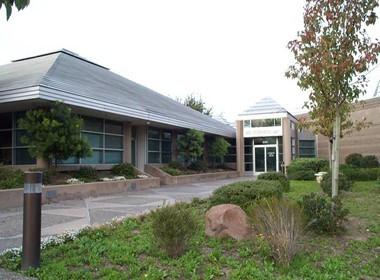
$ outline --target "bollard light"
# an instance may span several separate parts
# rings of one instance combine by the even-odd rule
[[[22,257],[22,264],[21,269],[26,270],[31,267],[35,268],[40,266],[40,255],[41,233],[41,210],[42,184],[43,172],[25,172],[24,177],[24,193],[23,216],[23,234]]]

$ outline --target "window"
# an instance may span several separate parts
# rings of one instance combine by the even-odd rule
[[[22,129],[18,128],[17,121],[21,118],[25,116],[25,112],[18,112],[14,113],[1,113],[0,116],[0,163],[7,165],[21,165],[36,164],[36,159],[31,157],[28,150],[28,146],[27,146],[20,141],[22,135],[25,135],[26,131]]]
[[[296,149],[295,140],[292,136],[291,141],[291,159],[294,160],[296,155]]]
[[[115,164],[123,162],[123,143],[124,139],[123,130],[123,124],[119,122],[89,117],[83,117],[84,124],[81,133],[81,137],[86,138],[92,149],[92,156],[81,159],[79,163],[86,164]],[[64,162],[65,164],[76,163],[75,159],[70,159]]]
[[[251,120],[250,125],[251,123],[251,126],[248,126],[248,122],[250,121],[244,121],[244,127],[253,127],[251,128],[260,127],[266,127],[281,126],[281,118],[272,118],[268,119],[259,119]]]
[[[315,141],[313,140],[300,140],[299,143],[299,157],[315,157]]]
[[[147,132],[148,142],[148,163],[169,163],[172,159],[172,134],[170,131],[152,128],[148,128],[148,134]]]

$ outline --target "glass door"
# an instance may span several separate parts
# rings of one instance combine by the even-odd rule
[[[275,145],[264,145],[262,146],[258,146],[254,147],[254,160],[253,158],[254,165],[254,169],[253,171],[254,175],[258,175],[261,173],[272,171],[278,171],[278,157],[277,146]]]

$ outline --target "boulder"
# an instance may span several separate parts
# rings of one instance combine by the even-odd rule
[[[252,238],[254,234],[247,223],[247,216],[243,209],[237,205],[229,204],[221,204],[213,207],[207,211],[205,218],[205,224],[206,222],[205,231],[207,236],[213,236],[221,238],[226,238],[230,237],[240,241],[245,240]]]

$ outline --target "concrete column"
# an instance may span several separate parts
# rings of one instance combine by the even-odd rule
[[[136,160],[136,166],[139,170],[143,170],[145,169],[145,165],[147,161],[147,142],[146,131],[147,131],[145,126],[138,126],[137,129],[137,139]]]
[[[285,167],[289,165],[291,161],[291,138],[290,119],[288,118],[282,118],[282,122],[283,142],[283,159],[285,166]]]
[[[177,143],[178,132],[175,130],[173,130],[172,133],[172,161],[178,161],[178,141]]]
[[[244,166],[244,139],[243,122],[241,119],[240,121],[236,121],[236,157],[237,171],[239,172],[239,176],[244,176],[245,169]]]
[[[126,163],[131,163],[132,161],[131,155],[132,153],[132,149],[131,145],[132,141],[132,124],[129,122],[124,122],[124,157],[123,162]]]

